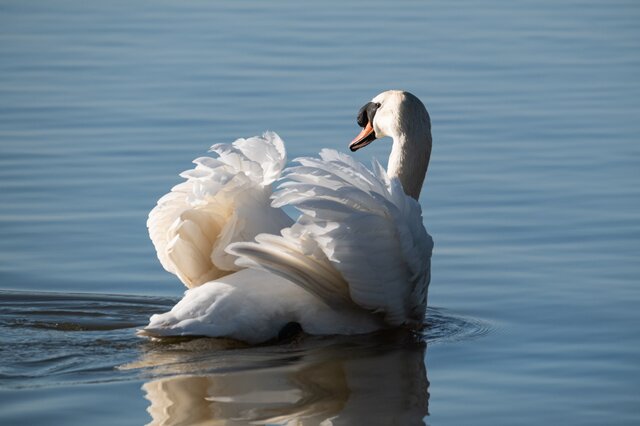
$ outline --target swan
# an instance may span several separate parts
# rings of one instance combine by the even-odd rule
[[[379,94],[359,110],[357,121],[362,130],[350,144],[348,149],[355,151],[384,136],[394,140],[386,171],[375,159],[370,169],[348,155],[324,148],[317,158],[306,157],[294,160],[298,165],[285,169],[286,155],[283,141],[273,132],[227,144],[216,144],[210,148],[218,157],[201,157],[194,160],[195,167],[180,174],[185,180],[160,199],[149,215],[147,223],[150,236],[162,266],[181,280],[188,289],[183,297],[169,312],[153,315],[139,334],[150,337],[177,336],[226,337],[254,344],[277,338],[286,330],[302,330],[309,334],[360,334],[391,327],[419,328],[423,323],[427,302],[433,241],[424,226],[418,199],[428,167],[432,144],[430,117],[423,103],[408,91],[389,90]],[[285,205],[294,207],[301,213],[295,221],[284,212]]]

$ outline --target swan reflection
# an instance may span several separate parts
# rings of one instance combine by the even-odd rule
[[[428,413],[428,383],[425,364],[426,343],[409,334],[396,332],[345,338],[306,338],[300,342],[290,344],[249,348],[230,347],[228,342],[211,339],[199,339],[180,343],[151,345],[138,363],[131,367],[148,367],[154,377],[171,375],[144,383],[145,397],[151,402],[148,411],[152,419],[149,425],[226,425],[247,424],[325,425],[340,424],[423,424],[423,419]]]

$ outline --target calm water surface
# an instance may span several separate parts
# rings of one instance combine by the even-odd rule
[[[54,1],[0,1],[0,411],[0,424],[117,424],[292,423],[317,424],[328,418],[337,424],[640,424],[640,91],[640,3],[632,1],[539,1],[306,3],[135,1],[88,2]],[[435,240],[427,331],[418,336],[390,333],[351,339],[319,338],[251,348],[212,338],[152,343],[133,335],[152,313],[168,310],[184,291],[177,279],[161,269],[145,230],[146,213],[178,179],[176,175],[214,144],[275,129],[285,140],[290,157],[315,154],[322,146],[343,150],[357,131],[354,114],[373,95],[390,88],[407,88],[425,101],[433,121],[434,151],[421,201],[426,225]],[[383,139],[356,153],[359,160],[386,159],[391,143]]]

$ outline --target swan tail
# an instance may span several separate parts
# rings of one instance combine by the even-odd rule
[[[302,158],[295,160],[301,165],[286,170],[289,181],[281,185],[273,197],[272,207],[295,206],[302,214],[294,225],[282,231],[282,236],[259,235],[255,243],[239,243],[231,246],[228,251],[240,257],[237,263],[244,266],[260,267],[285,277],[329,304],[350,302],[368,310],[381,313],[388,324],[397,325],[423,321],[430,275],[430,260],[433,242],[423,225],[421,209],[417,201],[405,194],[399,181],[388,177],[383,168],[375,161],[371,170],[344,154],[331,150],[323,150],[319,158]]]
[[[176,275],[189,288],[196,287],[208,281],[221,277],[239,269],[235,263],[236,257],[225,251],[226,246],[236,241],[251,240],[260,232],[277,232],[292,222],[284,212],[269,205],[273,182],[279,178],[286,161],[285,149],[282,141],[277,134],[268,131],[263,136],[237,140],[231,144],[218,144],[211,147],[217,158],[201,157],[194,160],[195,167],[180,174],[186,180],[173,187],[171,191],[160,199],[149,215],[147,223],[149,234],[161,263],[166,270]]]

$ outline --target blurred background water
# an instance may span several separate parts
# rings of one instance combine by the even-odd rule
[[[283,423],[297,416],[311,425],[329,417],[339,424],[358,424],[374,406],[386,412],[380,418],[399,423],[462,424],[639,424],[640,420],[640,140],[640,3],[633,1],[497,1],[303,2],[107,1],[0,1],[0,290],[0,395],[0,418],[3,424],[115,424],[192,424],[216,416],[236,425],[255,418]],[[145,218],[157,199],[180,179],[176,176],[213,144],[274,130],[285,140],[290,159],[328,147],[343,150],[358,130],[354,120],[359,107],[382,90],[408,89],[424,101],[432,116],[434,148],[422,199],[425,223],[435,241],[430,299],[432,328],[421,343],[310,341],[297,348],[221,349],[192,341],[159,348],[132,336],[150,313],[166,310],[184,290],[176,278],[162,270],[146,233]],[[359,160],[386,159],[391,143],[382,139],[355,154]]]

